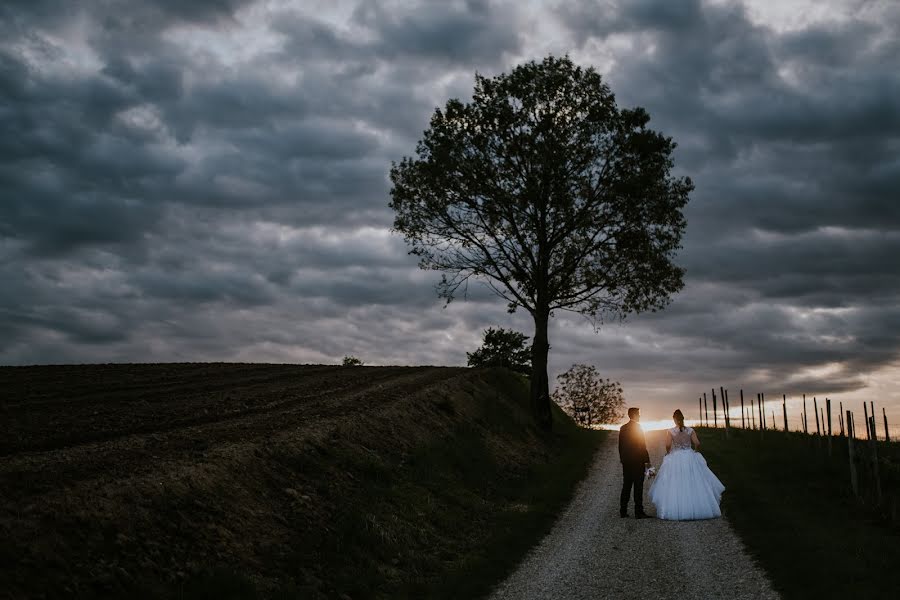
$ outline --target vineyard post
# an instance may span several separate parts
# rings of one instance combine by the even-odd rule
[[[887,417],[886,414],[885,408],[883,406],[883,414],[885,433],[886,442],[890,442],[890,436]]]
[[[714,413],[714,427],[717,428],[717,396],[716,396],[714,388],[711,391],[713,403]]]
[[[869,424],[868,410],[865,401],[863,402],[864,414],[865,424],[867,436],[867,440],[871,440],[871,430]]]
[[[841,437],[845,437],[845,426],[844,413],[842,405],[842,401],[839,401],[840,428],[841,434],[840,432]]]
[[[751,426],[754,431],[756,428],[756,407],[754,401],[751,396],[751,411],[750,409],[751,417]]]
[[[708,411],[707,396],[705,392],[703,394],[703,400],[705,416],[705,426],[708,427]]]
[[[877,441],[876,414],[874,408],[874,401],[870,401],[870,414],[872,422],[872,438]]]
[[[766,427],[764,416],[763,407],[763,397],[762,393],[757,393],[757,406],[759,413],[759,425],[760,437],[763,438]]]
[[[761,418],[763,425],[763,430],[767,429],[767,425],[764,418],[765,410],[765,400],[764,393],[760,393]]]
[[[808,424],[807,409],[806,396],[807,395],[803,394],[803,413],[802,417],[804,434],[808,434]]]
[[[828,457],[832,456],[832,427],[831,400],[826,397],[827,418],[828,430]]]
[[[788,425],[788,421],[786,407],[786,394],[783,394],[783,410],[784,430],[786,434],[789,430]]]
[[[846,420],[848,431],[848,450],[850,474],[851,486],[854,496],[858,496],[858,481],[855,460],[854,439],[851,433],[852,432],[853,424],[852,414],[850,410],[846,410]]]
[[[814,410],[816,421],[816,426],[817,432],[816,430],[817,435],[821,435],[819,416],[819,413],[817,405],[817,401],[815,397],[814,398]]]
[[[882,501],[882,492],[880,479],[879,466],[877,454],[877,441],[873,433],[873,435],[870,441],[871,449],[871,457],[873,472],[875,477],[877,502],[880,507]],[[875,423],[875,415],[870,416],[871,426],[874,433]]]
[[[813,410],[816,421],[816,450],[817,452],[821,450],[821,430],[820,425],[819,412],[817,404],[817,399],[814,395],[813,402]],[[822,428],[825,427],[823,423]]]
[[[724,418],[725,434],[726,440],[729,436],[730,422],[730,407],[728,399],[727,390],[720,386],[720,390],[722,394],[723,402],[723,407],[725,414]]]
[[[743,391],[744,390],[740,389],[740,393],[741,411],[742,415],[741,424],[742,429],[746,429],[745,418],[745,413],[744,402]],[[886,416],[885,421],[886,423]]]

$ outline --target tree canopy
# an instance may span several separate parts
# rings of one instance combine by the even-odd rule
[[[587,427],[618,422],[624,414],[625,404],[623,389],[620,383],[601,377],[594,366],[575,363],[569,370],[557,376],[559,384],[552,396],[553,400],[582,427]]]
[[[395,210],[394,230],[402,234],[422,268],[443,271],[438,293],[448,301],[473,278],[484,282],[506,301],[510,312],[523,307],[535,320],[535,333],[532,346],[532,399],[537,418],[544,426],[550,427],[549,384],[547,379],[548,321],[553,311],[564,310],[585,314],[597,323],[637,312],[662,309],[682,286],[683,269],[673,263],[686,224],[682,210],[693,187],[689,178],[672,177],[674,141],[647,127],[649,116],[643,108],[618,109],[613,94],[594,69],[577,66],[567,57],[549,57],[540,62],[530,61],[492,79],[476,74],[472,102],[451,99],[434,113],[413,157],[406,157],[391,167],[391,207]]]
[[[522,333],[502,328],[488,328],[483,334],[483,345],[472,353],[467,352],[468,366],[475,367],[501,366],[526,374],[531,373],[531,347],[526,345],[528,337]]]

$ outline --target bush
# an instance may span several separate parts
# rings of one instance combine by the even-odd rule
[[[348,355],[343,358],[342,362],[342,366],[363,366],[364,364],[360,359],[352,355]]]

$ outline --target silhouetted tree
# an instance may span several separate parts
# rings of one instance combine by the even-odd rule
[[[437,109],[416,148],[417,158],[406,157],[391,167],[391,207],[395,210],[394,230],[403,234],[421,268],[444,271],[438,293],[448,301],[472,276],[483,281],[508,302],[510,313],[522,306],[532,315],[535,326],[532,348],[531,399],[538,423],[550,429],[551,417],[547,371],[549,317],[558,309],[589,315],[596,325],[606,318],[624,318],[626,314],[663,308],[682,286],[683,270],[673,263],[685,226],[682,210],[693,187],[690,179],[671,177],[673,140],[646,127],[650,117],[642,108],[618,109],[612,93],[594,68],[579,68],[568,58],[550,57],[540,62],[528,62],[492,79],[477,75],[472,102],[450,99],[443,110]]]
[[[601,424],[618,422],[624,414],[625,402],[621,383],[600,377],[594,366],[575,364],[566,372],[557,376],[559,384],[552,396],[553,400],[582,427],[590,427]]]
[[[526,346],[527,336],[522,333],[502,328],[489,328],[484,332],[483,345],[472,353],[467,352],[468,366],[474,367],[501,366],[527,374],[531,372],[531,346]]]
[[[360,359],[352,355],[348,355],[343,358],[342,362],[342,366],[363,366],[364,364]]]

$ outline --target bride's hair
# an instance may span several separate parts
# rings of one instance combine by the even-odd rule
[[[680,431],[684,431],[684,418],[683,413],[679,410],[681,409],[677,409],[673,414],[673,418],[676,422],[680,429]]]

